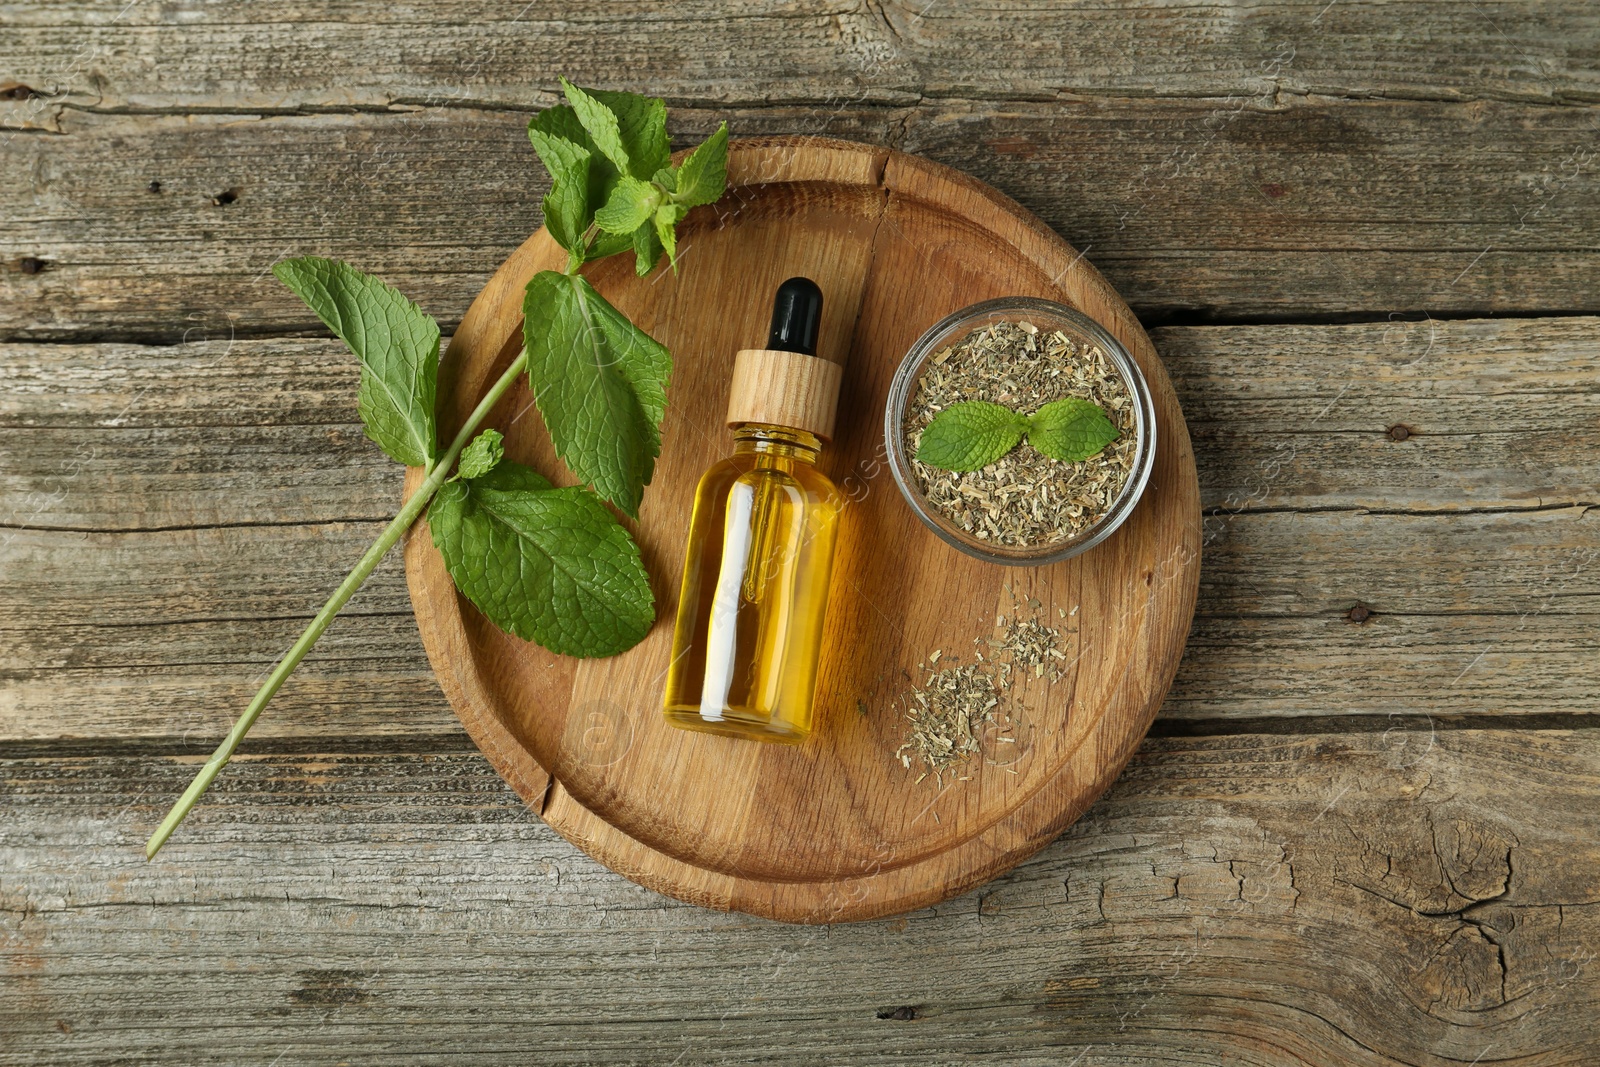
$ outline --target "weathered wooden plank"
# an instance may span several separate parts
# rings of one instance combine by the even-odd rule
[[[1264,508],[1360,508],[1407,511],[1554,506],[1600,502],[1600,397],[1591,386],[1600,344],[1600,319],[1576,318],[1316,326],[1163,328],[1154,334],[1183,403],[1196,451],[1205,506],[1226,513]],[[391,514],[398,486],[395,468],[361,434],[354,408],[356,367],[341,344],[311,339],[219,340],[172,346],[18,344],[0,348],[0,524],[94,530],[143,529],[222,524],[381,520]]]
[[[691,141],[727,117],[737,134],[822,133],[892,144],[957,167],[1016,197],[1087,254],[1140,314],[1302,317],[1313,314],[1599,309],[1592,284],[1600,184],[1593,162],[1593,115],[1583,107],[1284,97],[1267,105],[1195,99],[1081,99],[1009,105],[940,101],[909,108],[858,107],[675,112],[674,125]],[[0,166],[25,178],[28,193],[6,202],[0,245],[0,337],[178,339],[186,332],[270,331],[315,325],[267,270],[282,255],[313,252],[346,257],[399,285],[447,324],[458,319],[494,267],[538,225],[543,182],[516,112],[435,109],[404,113],[157,116],[66,112],[59,133],[0,138]],[[1462,155],[1462,143],[1494,144],[1496,151]]]
[[[1591,732],[1397,731],[1369,733],[1150,740],[1103,801],[1037,858],[973,894],[900,919],[828,928],[792,928],[675,904],[600,868],[541,826],[476,755],[401,758],[315,756],[238,760],[155,865],[144,863],[138,845],[195,760],[11,760],[0,777],[7,817],[0,834],[0,1063],[224,1063],[238,1058],[331,1063],[356,1047],[372,1063],[590,1062],[877,1062],[1377,1064],[1578,1064],[1600,1055],[1594,946],[1600,937],[1600,739]]]
[[[35,256],[48,264],[39,273],[0,270],[0,334],[65,337],[87,330],[98,336],[231,337],[235,332],[321,326],[269,272],[273,261],[305,252],[340,256],[382,276],[447,324],[458,320],[494,269],[541,224],[539,203],[548,183],[526,139],[526,113],[431,110],[411,113],[257,117],[226,115],[159,117],[73,113],[60,136],[17,136],[0,145],[6,171],[33,175],[33,198],[5,209],[7,225],[0,233],[0,264]],[[839,119],[846,134],[881,142],[893,118],[885,111],[856,111]],[[811,112],[788,112],[795,124],[816,121]],[[782,127],[761,112],[754,128]],[[700,112],[697,129],[714,125],[712,114]]]
[[[1223,327],[1159,329],[1153,333],[1181,399],[1194,443],[1206,507],[1226,512],[1258,507],[1402,510],[1539,507],[1600,502],[1600,397],[1592,386],[1600,357],[1600,319],[1509,320],[1425,321],[1314,327]]]
[[[117,345],[8,346],[0,358],[0,523],[53,528],[144,529],[226,524],[384,520],[398,507],[399,469],[364,437],[355,408],[358,365],[345,347],[336,341],[283,339],[266,341],[217,339],[165,347]]]
[[[35,640],[54,639],[69,666],[13,666],[0,675],[0,740],[32,742],[74,740],[115,748],[120,739],[168,739],[201,749],[214,748],[259,688],[272,664],[290,646],[306,619],[218,621],[186,627],[152,625],[127,633],[82,626],[32,633],[5,632],[0,640],[36,651]],[[250,735],[257,740],[300,742],[314,738],[339,737],[381,749],[398,738],[464,736],[430,669],[409,610],[402,615],[342,616],[278,696]]]
[[[1270,315],[1293,320],[1320,311],[1471,313],[1473,308],[1583,310],[1594,305],[1581,291],[1583,269],[1596,227],[1580,200],[1598,189],[1594,116],[1588,110],[1491,104],[1470,105],[1281,96],[1268,102],[1222,101],[1163,102],[1086,100],[997,108],[971,104],[917,112],[897,146],[980,176],[1016,198],[1084,252],[1140,315]],[[1494,144],[1494,152],[1463,153],[1462,144]]]
[[[1205,556],[1196,630],[1165,714],[1188,719],[1323,714],[1591,714],[1599,669],[1600,509],[1400,516],[1353,512],[1266,512],[1217,517]],[[203,736],[219,732],[378,528],[377,523],[329,523],[107,534],[11,530],[0,550],[0,592],[9,657],[0,670],[0,733],[11,739]],[[398,556],[384,563],[257,730],[263,736],[341,736],[455,729],[417,641]],[[1360,624],[1347,615],[1357,603],[1372,613]]]
[[[0,630],[9,654],[0,671],[0,734],[9,739],[173,737],[201,746],[219,738],[381,525],[359,523],[308,526],[220,528],[115,536],[91,563],[80,554],[97,535],[0,531],[0,603],[16,611]],[[371,738],[460,731],[425,658],[410,607],[397,552],[384,562],[316,647],[254,732],[261,737],[357,736]],[[53,620],[37,609],[56,600],[72,604]],[[216,580],[236,587],[236,595],[226,594]],[[238,567],[251,554],[256,563]]]
[[[1365,715],[1397,722],[1456,716],[1587,715],[1596,711],[1595,693],[1600,690],[1600,633],[1591,616],[1559,614],[1534,605],[1526,613],[1421,615],[1374,613],[1358,624],[1341,612],[1303,618],[1199,616],[1194,620],[1184,658],[1160,716],[1170,722]]]
[[[1590,6],[1571,0],[1530,9],[1513,3],[1364,3],[1220,4],[1187,0],[1129,10],[1048,3],[935,3],[907,0],[826,7],[788,2],[579,4],[565,0],[519,9],[479,3],[405,3],[382,8],[286,4],[264,16],[251,9],[246,27],[231,4],[186,10],[30,3],[8,5],[7,39],[0,48],[0,70],[60,102],[102,107],[211,108],[380,107],[406,103],[458,102],[527,108],[548,104],[557,75],[685,100],[751,105],[845,99],[893,103],[949,95],[1039,99],[1066,93],[1211,96],[1258,92],[1265,81],[1287,92],[1560,102],[1600,99],[1600,26]]]
[[[1358,600],[1381,612],[1405,614],[1539,613],[1594,614],[1600,607],[1600,509],[1579,506],[1531,512],[1395,515],[1364,512],[1277,512],[1216,517],[1207,530],[1207,566],[1201,582],[1201,600],[1214,615],[1292,615],[1342,613]]]
[[[1363,715],[1394,721],[1455,716],[1586,715],[1594,713],[1600,638],[1592,615],[1534,614],[1421,616],[1375,614],[1362,625],[1338,615],[1296,618],[1198,618],[1161,718],[1176,722]],[[5,632],[19,662],[0,675],[0,741],[87,740],[112,749],[122,740],[167,739],[205,749],[219,739],[252,695],[274,658],[291,643],[304,619],[208,622],[110,631],[89,626],[59,626],[36,632]],[[341,618],[251,733],[256,741],[295,742],[326,736],[381,745],[399,737],[458,736],[459,727],[432,674],[408,611],[400,615],[349,615]]]
[[[1217,517],[1207,544],[1200,613],[1217,617],[1342,615],[1358,600],[1383,613],[1415,615],[1540,613],[1592,616],[1600,613],[1600,507],[1555,510],[1386,515],[1363,512],[1262,512]],[[377,523],[332,523],[310,525],[231,527],[110,533],[11,530],[0,537],[0,593],[8,606],[3,628],[14,631],[69,626],[127,628],[161,624],[190,626],[210,621],[283,622],[309,618],[381,528]],[[403,613],[409,608],[398,561],[386,561],[352,606],[353,613]]]

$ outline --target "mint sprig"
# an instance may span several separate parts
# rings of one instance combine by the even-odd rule
[[[227,735],[147,842],[146,855],[152,859],[230,758],[257,717],[379,562],[426,511],[432,538],[456,586],[498,627],[561,654],[586,657],[616,655],[640,641],[654,623],[654,600],[638,546],[601,497],[635,517],[659,451],[671,359],[666,349],[617,310],[579,273],[584,264],[623,251],[634,250],[638,274],[648,274],[665,251],[676,262],[676,228],[691,208],[718,200],[726,183],[727,125],[673,168],[661,99],[579,88],[561,79],[567,103],[541,111],[529,125],[530,142],[553,179],[543,203],[547,231],[569,253],[565,270],[536,273],[524,296],[524,350],[481,399],[450,443],[441,449],[435,418],[440,334],[437,323],[398,291],[342,262],[311,257],[280,262],[273,270],[356,355],[362,365],[358,409],[367,434],[392,458],[425,471],[423,481],[278,663]],[[532,469],[507,460],[501,431],[480,427],[504,395],[526,373],[557,454],[585,486],[557,488]]]
[[[567,103],[544,110],[530,123],[529,136],[554,178],[547,211],[561,211],[561,224],[549,230],[570,256],[565,271],[542,271],[529,280],[524,303],[524,337],[533,394],[558,455],[580,480],[629,515],[635,517],[660,449],[659,433],[671,363],[665,347],[631,322],[577,273],[582,264],[602,255],[632,248],[639,276],[653,269],[664,252],[676,264],[676,228],[692,207],[718,200],[725,186],[727,139],[726,123],[674,168],[670,163],[663,105],[637,97],[584,89],[561,80]]]
[[[569,274],[586,262],[629,249],[635,250],[637,275],[649,274],[665,250],[676,268],[675,229],[691,208],[719,200],[725,187],[728,132],[725,122],[677,167],[671,166],[663,102],[630,94],[583,89],[562,78],[561,86],[568,103],[543,110],[529,124],[529,138],[552,176],[553,186],[544,203],[550,234],[569,252]]]
[[[1011,451],[1026,436],[1033,447],[1055,461],[1078,462],[1094,456],[1120,435],[1102,408],[1085,398],[1069,397],[1048,403],[1027,417],[998,404],[985,401],[964,401],[951,405],[938,414],[923,431],[915,458],[925,465],[963,473],[978,470],[995,462]]]

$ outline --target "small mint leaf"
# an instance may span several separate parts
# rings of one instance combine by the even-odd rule
[[[530,122],[530,129],[535,129],[550,136],[561,138],[599,155],[593,143],[574,110],[569,104],[556,104],[536,114]]]
[[[542,204],[545,225],[556,242],[570,252],[580,249],[591,215],[591,153],[588,148],[540,127],[540,120],[550,113],[550,109],[536,117],[529,127],[528,134],[533,147],[552,178],[552,185]],[[547,120],[545,126],[557,125]]]
[[[602,259],[615,254],[629,250],[633,245],[632,233],[620,234],[607,233],[602,230],[595,235],[593,242],[584,262]]]
[[[492,428],[487,428],[471,441],[461,454],[457,466],[457,473],[461,478],[470,479],[478,478],[489,473],[504,457],[503,434]]]
[[[600,228],[610,234],[626,236],[632,241],[632,234],[650,219],[661,199],[660,191],[651,183],[625,175],[618,180],[607,203],[595,214],[595,221]]]
[[[675,271],[677,262],[676,251],[676,226],[687,213],[688,208],[680,204],[668,202],[661,204],[656,210],[652,221],[657,239],[665,250]]]
[[[435,403],[440,341],[439,325],[396,289],[342,262],[316,256],[281,261],[272,267],[274,275],[304,301],[333,332],[350,347],[361,363],[358,408],[366,433],[390,457],[409,466],[429,466],[438,455],[434,407]]]
[[[536,472],[506,461],[483,477],[446,483],[432,501],[428,515],[429,531],[458,589],[499,628],[560,654],[586,657],[613,656],[639,643],[654,622],[653,598],[638,547],[620,523],[590,491],[577,487],[554,489]]]
[[[563,91],[578,120],[594,145],[615,167],[619,175],[631,173],[631,162],[622,135],[617,115],[587,91],[571,83],[563,77],[560,82]],[[645,173],[652,173],[654,168]]]
[[[513,461],[503,461],[495,466],[491,471],[472,480],[473,484],[480,488],[495,489],[507,491],[525,491],[529,492],[555,489],[554,485],[533,469]]]
[[[947,470],[964,472],[977,470],[998,460],[1017,445],[1027,428],[1027,419],[1001,405],[983,401],[968,401],[953,404],[939,413],[923,431],[916,457],[922,464]]]
[[[529,376],[534,396],[557,453],[577,476],[629,515],[636,517],[644,485],[650,481],[660,447],[659,426],[664,413],[671,358],[666,348],[637,327],[609,303],[582,276],[542,270],[529,281],[524,301],[524,343],[529,356]]]
[[[649,274],[659,261],[664,250],[652,224],[644,224],[637,228],[632,235],[633,247],[636,257],[636,275],[642,277]]]
[[[1119,436],[1119,431],[1101,408],[1089,400],[1077,397],[1068,397],[1044,405],[1029,418],[1027,431],[1030,444],[1044,455],[1061,462],[1078,462],[1094,456]]]
[[[724,121],[715,133],[691,152],[677,170],[674,199],[686,208],[715,202],[723,195],[726,182],[726,166],[728,146],[728,126]]]
[[[629,93],[589,89],[587,94],[611,111],[617,120],[620,139],[629,159],[629,172],[633,177],[649,181],[655,173],[670,163],[670,148],[666,125],[666,109],[662,99]]]
[[[583,261],[599,259],[630,248],[631,234],[615,235],[602,232],[594,234],[586,251],[582,242],[597,209],[608,202],[621,174],[608,158],[598,149],[571,106],[564,104],[544,109],[529,122],[529,137],[555,181],[545,203],[546,224],[554,238],[570,252],[583,251]],[[588,153],[580,169],[574,153]],[[663,110],[661,138],[665,139]]]

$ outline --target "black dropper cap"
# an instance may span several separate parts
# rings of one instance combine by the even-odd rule
[[[770,333],[767,345],[768,349],[815,355],[820,323],[822,293],[817,284],[808,278],[796,276],[787,280],[778,287],[774,299]]]

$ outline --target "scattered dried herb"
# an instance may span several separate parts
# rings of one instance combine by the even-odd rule
[[[951,666],[932,674],[925,683],[908,694],[907,718],[911,726],[908,738],[896,753],[904,766],[910,768],[913,755],[919,758],[925,769],[919,781],[930,773],[941,776],[951,766],[964,761],[980,749],[980,731],[984,723],[994,722],[993,713],[999,702],[1000,688],[995,673],[977,663]]]
[[[1063,675],[1060,667],[1066,660],[1066,655],[1060,647],[1060,632],[1055,628],[1046,626],[1035,617],[1024,618],[1012,615],[1000,639],[988,641],[992,657],[1004,653],[1010,653],[1009,663],[1003,660],[1000,664],[1009,680],[1009,670],[1013,665],[1031,670],[1035,677],[1048,677],[1051,682],[1059,681]]]
[[[1042,606],[1037,599],[1029,599],[1026,612],[1013,591],[1013,613],[995,617],[994,636],[973,638],[973,644],[988,647],[989,656],[976,649],[973,663],[957,664],[953,655],[942,670],[933,669],[945,654],[941,648],[930,653],[922,669],[929,677],[901,697],[909,730],[896,755],[906,769],[915,758],[922,766],[918,782],[931,775],[942,781],[945,773],[982,750],[986,726],[995,725],[993,744],[1015,744],[1019,715],[1009,696],[1016,671],[1055,683],[1064,678],[1067,661],[1060,631],[1043,623],[1038,616]]]
[[[1018,411],[1037,412],[1051,403],[1075,396],[1098,406],[1118,432],[1116,439],[1096,454],[1077,462],[1060,462],[1041,451],[1028,439],[986,466],[967,472],[948,471],[912,459],[909,466],[926,503],[955,526],[978,539],[1005,546],[1038,546],[1068,539],[1104,518],[1129,478],[1136,447],[1133,401],[1126,383],[1107,354],[1095,344],[1080,344],[1061,330],[1043,332],[1028,321],[1001,321],[976,330],[928,359],[904,424],[906,453],[916,457],[929,426],[940,413],[957,404],[980,401]]]

